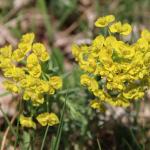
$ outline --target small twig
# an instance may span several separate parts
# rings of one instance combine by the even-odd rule
[[[10,127],[11,126],[8,126],[4,134],[1,145],[1,150],[4,150],[5,149],[5,145],[8,133],[9,133]],[[12,125],[18,115],[18,113],[17,111],[11,120],[10,124],[11,123]]]
[[[78,27],[78,26],[77,22],[73,22],[67,29],[61,32],[60,31],[61,36],[67,36],[68,35]]]
[[[6,40],[6,41],[12,45],[16,45],[17,43],[17,41],[7,27],[0,23],[0,34],[2,38]]]
[[[0,21],[3,23],[7,22],[8,21],[16,15],[19,14],[20,11],[25,7],[29,5],[34,1],[32,0],[27,0],[29,1],[24,1],[24,3],[21,3],[23,4],[17,7],[15,7],[8,12],[6,16],[4,16],[4,18]]]

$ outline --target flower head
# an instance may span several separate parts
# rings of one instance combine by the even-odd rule
[[[23,35],[19,43],[18,44],[18,48],[14,50],[12,50],[12,46],[6,46],[2,48],[0,48],[0,69],[2,69],[4,76],[8,80],[4,81],[4,85],[8,91],[22,94],[24,100],[31,100],[34,106],[38,106],[44,103],[44,94],[48,94],[52,95],[54,94],[56,90],[60,89],[62,86],[62,79],[58,76],[51,76],[49,80],[49,81],[42,77],[43,72],[42,67],[42,63],[50,59],[50,57],[45,47],[42,43],[33,43],[35,37],[33,33],[28,33],[24,35]],[[25,66],[17,66],[17,63],[21,63],[19,62],[24,61]]]
[[[26,117],[22,115],[20,115],[20,122],[21,126],[29,128],[34,128],[35,129],[36,128],[36,124],[35,123],[32,119],[31,117]]]
[[[57,116],[55,116],[57,115],[53,113],[49,113],[45,112],[46,113],[43,113],[37,116],[37,118],[36,118],[39,123],[43,126],[47,126],[45,125],[51,126],[55,125],[59,123],[59,120]]]
[[[117,22],[113,24],[109,27],[109,28],[112,33],[120,33],[122,35],[129,35],[130,34],[132,30],[131,26],[127,23],[123,24],[120,23],[122,22]]]
[[[127,107],[133,100],[140,99],[144,96],[145,89],[149,88],[150,84],[149,76],[150,72],[149,70],[150,66],[150,50],[149,31],[145,30],[141,32],[141,37],[133,44],[122,41],[118,36],[110,35],[99,35],[93,39],[92,43],[88,45],[73,45],[72,52],[81,69],[85,72],[80,78],[81,85],[85,86],[89,90],[93,96],[95,100],[91,100],[90,105],[92,108],[102,110],[105,103],[115,106],[122,106]],[[113,33],[119,33],[122,35],[128,35],[132,30],[131,26],[127,23],[123,24],[120,22],[116,22],[109,26],[109,30]],[[115,19],[111,16],[109,20],[106,15],[106,17],[99,18],[96,22],[96,26],[103,27],[108,25]]]
[[[109,25],[109,24],[115,20],[115,17],[112,15],[108,15],[103,17],[98,18],[96,22],[95,21],[95,26],[98,27],[105,27]]]
[[[13,50],[12,46],[9,45],[2,48],[0,48],[0,70],[2,70],[3,75],[5,79],[3,83],[4,87],[10,92],[20,94],[20,95],[24,101],[30,101],[31,103],[26,102],[34,109],[34,107],[43,107],[43,105],[47,103],[47,99],[46,98],[50,95],[52,96],[56,91],[62,87],[63,82],[60,76],[53,75],[53,73],[47,73],[47,70],[44,68],[50,60],[50,56],[46,49],[46,47],[41,43],[35,43],[34,41],[34,37],[35,37],[33,33],[28,33],[24,35],[23,35],[19,43],[18,44],[17,49]],[[32,115],[32,117],[25,117],[24,115],[20,115],[20,124],[24,127],[32,128],[36,129],[36,125],[33,120],[37,117],[37,121],[43,126],[47,125],[52,126],[59,123],[59,120],[56,114],[52,113],[43,113],[37,116],[35,112],[33,113],[32,108],[31,111],[28,108],[26,111]]]

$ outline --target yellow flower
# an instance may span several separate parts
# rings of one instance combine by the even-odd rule
[[[2,48],[0,48],[0,55],[4,58],[11,58],[12,52],[12,46],[10,45],[8,46],[6,46]]]
[[[122,25],[120,21],[119,22],[113,23],[109,28],[112,33],[120,32],[121,30]]]
[[[134,89],[130,89],[132,90],[125,92],[127,91],[123,92],[123,96],[128,99],[132,99],[130,100],[142,98],[144,96],[144,92],[139,90],[141,89],[140,88],[136,88]]]
[[[27,59],[27,67],[30,68],[34,67],[38,65],[39,65],[38,57],[33,53],[29,55]]]
[[[26,33],[28,34],[24,34],[21,39],[21,43],[26,43],[30,45],[32,44],[35,36],[34,33]]]
[[[45,46],[41,43],[34,43],[32,47],[33,52],[38,56],[40,56],[42,53],[46,51],[46,50]]]
[[[32,49],[35,55],[37,55],[38,58],[42,61],[47,61],[49,59],[49,55],[46,51],[46,49],[44,45],[40,43],[34,43],[32,47]]]
[[[51,114],[50,112],[49,117],[48,125],[51,126],[55,125],[59,123],[59,120],[56,114],[52,113]]]
[[[22,51],[23,50],[17,49],[13,52],[12,57],[13,60],[18,62],[24,59],[25,55],[26,54]]]
[[[145,65],[148,65],[149,67],[150,63],[150,52],[147,52],[144,57],[144,61]]]
[[[74,44],[72,46],[72,53],[76,59],[77,60],[79,56],[80,53],[80,49],[78,45]]]
[[[91,79],[88,75],[84,74],[80,77],[80,81],[82,85],[87,86],[88,86],[88,89],[93,92],[97,90],[98,90],[98,84],[96,80],[92,78]]]
[[[122,35],[129,35],[130,34],[132,30],[131,26],[127,23],[123,24],[121,24],[120,20],[119,22],[113,23],[109,28],[112,33],[120,33]]]
[[[33,66],[33,67],[28,69],[30,75],[36,78],[40,77],[41,75],[42,70],[41,72],[41,66],[39,65],[35,65],[37,66]]]
[[[90,91],[94,92],[94,91],[98,90],[99,86],[97,81],[96,80],[91,78],[90,80],[90,84],[88,88]]]
[[[81,60],[79,59],[81,63],[80,62],[80,67],[85,71],[93,73],[91,72],[95,72],[96,66],[96,62],[92,54],[90,57],[89,56],[85,62],[85,60]],[[83,57],[84,57],[84,56],[83,55]]]
[[[130,101],[126,101],[123,97],[119,99],[118,99],[114,102],[115,101],[111,100],[111,104],[118,107],[128,107],[130,103],[128,102]]]
[[[47,92],[51,95],[53,95],[55,93],[55,89],[51,86],[49,86],[49,91]]]
[[[114,49],[118,54],[118,56],[123,58],[124,56],[124,58],[131,59],[135,54],[135,50],[133,46],[128,45],[125,43],[121,41],[119,41],[115,43]]]
[[[38,79],[33,77],[29,75],[27,75],[21,80],[20,81],[20,86],[23,88],[31,88],[32,86],[32,89],[35,89],[37,87],[37,83],[39,83],[39,80]],[[34,86],[35,88],[33,88]]]
[[[93,40],[92,45],[94,48],[94,49],[98,49],[99,50],[103,47],[104,41],[105,41],[104,36],[100,35],[98,36]]]
[[[11,59],[7,58],[4,58],[0,56],[0,69],[2,69],[4,71],[10,68],[14,67],[14,63],[13,65]]]
[[[35,90],[33,94],[32,92],[31,99],[34,106],[38,106],[44,103],[44,95],[43,97],[42,93],[36,93],[36,92]]]
[[[95,26],[98,27],[103,27],[107,26],[116,19],[115,18],[113,15],[109,15],[107,16],[106,16],[98,18],[96,22],[95,21]]]
[[[3,83],[4,87],[9,91],[16,93],[19,93],[20,91],[20,89],[15,82],[9,80],[5,80]]]
[[[141,37],[145,39],[149,42],[150,42],[150,31],[149,31],[146,29],[144,29],[141,34]]]
[[[47,53],[49,52],[43,52],[40,58],[40,60],[44,62],[45,61],[49,60],[50,58],[49,54]]]
[[[95,100],[90,101],[90,105],[93,109],[97,109],[101,111],[101,112],[105,112],[105,110],[106,110],[104,106],[100,101],[100,100],[95,99]]]
[[[23,127],[32,128],[36,129],[36,126],[35,121],[34,123],[31,117],[26,117],[22,115],[20,115],[20,120],[19,118],[21,126]]]
[[[45,93],[49,91],[49,86],[48,82],[43,80],[39,80],[38,83],[37,87],[37,91],[40,93]]]
[[[30,100],[30,96],[31,98],[30,94],[31,96],[30,92],[29,92],[25,90],[23,94],[23,100],[27,101]]]
[[[49,82],[50,86],[51,86],[55,89],[60,89],[62,86],[62,79],[58,76],[52,76],[54,77],[50,77]]]
[[[80,79],[81,85],[86,86],[90,85],[90,79],[88,75],[84,74],[82,75],[81,75]]]
[[[48,124],[49,118],[49,113],[43,113],[39,115],[35,118],[38,120],[38,121],[42,126],[46,126]]]
[[[104,43],[104,44],[108,49],[112,49],[117,41],[117,39],[113,36],[110,36],[106,37],[106,39]]]
[[[41,73],[41,67],[39,63],[38,58],[34,53],[33,53],[29,55],[27,59],[27,67],[30,74],[32,76],[37,78],[40,77]]]
[[[31,49],[31,45],[28,44],[30,43],[19,43],[18,46],[18,50],[19,48],[21,52],[24,53],[25,56]]]
[[[36,88],[34,89],[30,88],[26,88],[28,89],[25,89],[23,97],[23,99],[29,101],[27,100],[31,100],[34,106],[38,106],[44,103],[44,98],[43,93],[41,93],[37,92]]]
[[[138,49],[144,52],[146,52],[147,51],[149,46],[148,41],[144,38],[140,38],[139,40],[138,38],[136,45],[136,49]]]
[[[90,101],[90,106],[95,109],[99,109],[100,107],[100,101],[98,100],[94,100]]]
[[[59,120],[56,114],[52,113],[50,113],[44,112],[46,113],[39,114],[36,118],[39,123],[43,126],[49,125],[47,126],[53,126],[59,123]]]
[[[12,78],[16,81],[20,80],[25,77],[25,73],[23,69],[18,67],[14,67],[10,68],[4,71],[4,76],[10,78]]]
[[[111,63],[112,59],[112,55],[113,51],[110,49],[106,49],[104,46],[104,49],[103,47],[99,53],[98,52],[99,60],[103,63],[106,61],[110,61]]]

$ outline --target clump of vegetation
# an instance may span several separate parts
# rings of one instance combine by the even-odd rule
[[[133,149],[140,150],[149,150],[150,145],[149,124],[149,98],[147,94],[149,87],[149,69],[150,31],[143,28],[149,28],[149,0],[119,0],[115,1],[109,0],[106,1],[102,0],[74,0],[70,1],[64,0],[57,0],[53,1],[43,0],[29,0],[25,1],[15,0],[0,0],[0,48],[0,79],[0,150],[10,149],[33,150],[43,149],[59,150],[57,149],[76,150],[95,150],[99,149],[106,150],[129,150]],[[104,16],[108,13],[113,15]],[[103,17],[97,19],[98,15]]]

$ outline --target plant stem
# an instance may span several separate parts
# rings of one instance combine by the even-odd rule
[[[17,145],[19,136],[19,118],[17,121],[17,132],[16,130],[17,134],[15,143],[14,150],[16,150]],[[20,115],[22,108],[22,100],[20,96],[18,97],[19,105],[19,110],[18,117]]]
[[[46,138],[48,131],[49,127],[48,125],[45,131],[44,137],[42,143],[41,150],[43,150]]]
[[[98,139],[97,137],[97,141],[99,150],[102,150],[100,144],[99,140]]]
[[[64,114],[66,108],[67,94],[66,94],[64,103],[61,115],[59,127],[57,131],[56,139],[55,144],[53,150],[58,150],[61,137],[63,126],[64,122],[63,124]]]

